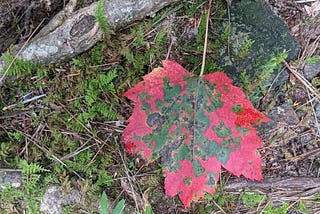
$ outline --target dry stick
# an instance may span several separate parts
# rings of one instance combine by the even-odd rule
[[[320,136],[320,127],[319,123],[315,109],[313,105],[313,100],[312,100],[310,95],[309,90],[307,90],[308,98],[311,104],[312,109],[315,121],[316,127],[317,125],[318,136]]]
[[[7,74],[9,70],[10,69],[17,58],[18,56],[26,46],[33,36],[37,31],[40,27],[44,21],[46,19],[42,19],[42,20],[38,25],[35,30],[34,30],[30,36],[20,49],[17,53],[13,59],[10,63],[8,67],[5,71],[0,79],[0,84],[3,81]]]
[[[120,156],[121,160],[125,170],[124,170],[127,176],[128,177],[126,177],[129,183],[132,195],[133,198],[135,203],[136,209],[140,210],[139,209],[139,205],[138,201],[137,197],[138,198],[135,192],[133,183],[131,177],[129,173],[129,169],[128,169],[124,160],[124,158],[121,153],[119,148],[118,151],[118,152]],[[118,142],[116,136],[114,139],[117,144]]]
[[[93,157],[94,158],[91,158],[90,162],[84,167],[87,168],[94,162],[94,161],[98,155],[99,154],[100,154],[103,152],[101,151],[102,149],[106,144],[109,139],[113,133],[111,132],[105,141],[103,141],[103,145],[102,143],[101,148],[98,144],[98,150]]]
[[[320,96],[317,92],[317,88],[316,90],[308,81],[291,66],[284,60],[282,61],[291,73],[303,84],[306,88],[310,90],[312,94],[318,98],[320,101]]]
[[[260,201],[256,209],[257,214],[258,212],[258,211],[262,205],[263,201],[266,199],[266,195],[264,195]]]
[[[207,16],[206,21],[206,27],[205,36],[204,47],[203,51],[202,64],[201,69],[200,76],[202,79],[202,77],[204,73],[206,57],[207,45],[208,36],[209,20],[211,8],[212,2],[212,0],[210,0],[209,3]]]
[[[218,207],[223,214],[226,214],[226,212],[222,209],[220,205],[213,200],[212,201],[216,207]],[[212,213],[213,213],[213,212],[212,211]]]
[[[308,39],[305,47],[306,47],[302,54],[301,55],[300,60],[299,58],[299,63],[300,65],[304,63],[301,62],[304,62],[305,64],[305,60],[313,55],[314,55],[315,52],[319,45],[320,39],[320,34],[312,43],[311,45],[310,42],[310,38]]]
[[[307,156],[315,154],[320,152],[320,148],[319,148],[312,150],[304,153],[300,155],[294,156],[290,158],[286,158],[285,160],[293,161],[297,161],[301,159],[306,158]]]
[[[4,168],[0,168],[0,172],[22,172],[22,169],[16,169]]]
[[[91,136],[89,135],[90,138],[93,139],[93,140],[101,145],[103,145],[104,144],[102,139],[99,138],[94,136],[93,132],[82,123],[77,119],[78,118],[73,117],[72,113],[67,109],[64,105],[60,104],[63,109],[70,115],[72,119],[76,121],[90,134],[91,134]]]
[[[67,160],[79,154],[84,151],[89,149],[90,148],[94,146],[95,145],[90,145],[84,148],[80,149],[79,148],[73,152],[68,154],[63,157],[59,158],[60,161],[57,160],[52,163],[47,166],[49,167],[53,167],[53,165],[54,165],[58,162]]]
[[[21,102],[22,104],[26,104],[28,103],[36,100],[46,96],[46,94],[41,94],[43,95],[36,96],[31,98],[27,100],[25,100]],[[10,110],[18,106],[20,103],[19,104],[14,104],[7,106],[2,109],[3,111]]]
[[[315,2],[315,0],[298,0],[300,1],[296,1],[296,3],[304,4],[305,3]]]
[[[38,148],[45,154],[48,155],[49,153],[51,157],[60,163],[68,169],[66,170],[68,170],[75,174],[79,178],[83,181],[85,180],[85,179],[81,177],[78,173],[69,167],[56,156],[50,153],[49,149],[48,149],[44,147],[40,146],[42,144],[37,140],[35,139],[31,136],[17,129],[13,128],[16,132],[18,132],[23,135],[26,139],[28,139]]]

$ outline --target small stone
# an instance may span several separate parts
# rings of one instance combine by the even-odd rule
[[[57,185],[52,185],[47,189],[45,193],[42,202],[41,200],[40,210],[42,213],[53,214],[61,214],[62,210],[62,203],[63,197],[61,187]]]
[[[198,28],[191,28],[187,30],[185,37],[187,44],[195,41],[192,40],[195,40],[196,36],[198,33]]]
[[[22,182],[22,175],[21,171],[9,171],[11,170],[6,171],[5,169],[0,171],[0,191],[5,188],[5,186],[9,183],[11,187],[15,188],[19,188],[21,186]]]
[[[308,167],[304,166],[306,167],[300,167],[297,169],[299,174],[299,176],[307,176],[308,174]]]
[[[293,101],[296,103],[301,104],[303,104],[307,102],[308,100],[308,96],[306,92],[303,88],[297,87],[294,91]]]
[[[298,115],[296,113],[292,107],[292,106],[287,103],[285,103],[279,106],[275,106],[270,112],[269,115],[268,115],[270,119],[276,122],[285,122],[289,125],[294,125],[298,123],[299,121]]]
[[[309,80],[310,80],[319,75],[320,73],[320,68],[319,70],[320,65],[320,61],[319,61],[315,63],[306,63],[303,69],[304,77]]]
[[[292,156],[293,158],[293,154],[289,152],[285,152],[284,154],[284,158],[287,159],[291,158]]]
[[[58,185],[51,185],[46,191],[40,205],[40,210],[42,213],[51,214],[61,214],[62,212],[62,205],[68,205],[75,204],[80,202],[80,193],[77,189],[72,189],[69,193],[65,194],[63,194],[61,187]]]
[[[298,111],[296,112],[299,119],[302,120],[304,117],[305,119],[305,117],[307,114],[307,112],[303,111]]]
[[[78,190],[74,189],[73,189],[63,198],[62,203],[64,205],[70,205],[75,204],[80,202],[81,198],[80,192]]]
[[[307,133],[309,134],[306,134],[300,137],[300,140],[302,144],[306,144],[312,140],[313,139],[313,135],[311,133]]]
[[[311,144],[307,144],[306,147],[306,148],[307,151],[311,151],[316,148]]]

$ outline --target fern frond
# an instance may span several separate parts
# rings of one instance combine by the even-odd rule
[[[107,19],[106,19],[104,11],[104,0],[99,0],[97,5],[96,8],[95,13],[95,17],[99,25],[99,26],[103,32],[106,32],[108,27]]]
[[[29,164],[26,160],[22,160],[20,161],[20,165],[22,168],[22,174],[25,175],[31,175],[43,172],[48,172],[50,171],[46,169],[36,163],[31,163]]]
[[[114,86],[112,82],[118,75],[117,75],[116,71],[112,70],[113,71],[110,71],[106,74],[100,74],[98,79],[99,81],[99,87],[103,90],[112,91],[110,92],[115,92],[115,90]]]
[[[22,78],[23,78],[35,71],[40,74],[44,72],[42,65],[30,63],[29,61],[25,61],[18,58],[16,58],[14,62],[8,71],[8,75],[15,76]],[[7,54],[3,54],[2,56],[6,64],[9,65],[14,59],[15,58],[11,55]]]
[[[107,104],[105,103],[98,103],[94,106],[94,110],[98,113],[102,114],[104,116],[108,119],[112,120],[117,118],[117,113],[112,110],[112,106],[107,106]]]

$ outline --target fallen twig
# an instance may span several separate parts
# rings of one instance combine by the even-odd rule
[[[297,73],[297,69],[290,65],[284,60],[282,61],[288,69],[307,89],[309,89],[311,93],[319,99],[320,102],[320,97],[319,93],[316,88],[313,87],[311,83],[307,80],[298,72]]]

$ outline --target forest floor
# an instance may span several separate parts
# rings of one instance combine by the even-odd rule
[[[271,8],[288,26],[291,33],[301,46],[301,51],[297,59],[290,61],[288,66],[281,64],[279,72],[286,68],[290,69],[288,80],[273,91],[263,91],[263,98],[256,107],[274,121],[273,125],[259,131],[265,145],[259,149],[263,162],[263,174],[265,182],[250,182],[242,177],[238,178],[226,170],[222,171],[219,185],[214,195],[207,195],[197,203],[193,203],[189,209],[184,208],[178,197],[170,198],[165,196],[164,183],[160,160],[147,165],[139,156],[126,153],[121,139],[121,135],[133,110],[133,104],[121,94],[141,81],[142,77],[161,65],[161,61],[168,58],[177,61],[189,71],[199,74],[201,69],[203,44],[205,33],[205,19],[209,1],[199,0],[192,0],[184,4],[175,4],[160,11],[156,16],[133,24],[111,36],[111,41],[102,41],[89,51],[66,62],[46,66],[17,61],[9,72],[17,78],[0,87],[0,187],[2,191],[0,197],[0,213],[39,213],[41,209],[41,201],[48,187],[53,184],[61,186],[63,199],[57,203],[62,206],[61,213],[98,213],[101,196],[103,190],[114,204],[125,198],[126,213],[148,213],[145,208],[150,205],[154,213],[320,213],[320,127],[318,121],[320,117],[320,105],[318,89],[320,85],[319,67],[320,57],[320,1],[305,1],[267,0]],[[220,69],[215,60],[219,54],[213,49],[220,45],[216,42],[224,36],[216,30],[221,20],[226,21],[228,6],[225,1],[214,1],[210,18],[209,39],[212,46],[209,45],[206,68],[208,72]],[[7,180],[15,179],[17,188],[3,187]],[[32,23],[39,23],[36,16],[32,16]],[[306,78],[300,79],[293,72],[301,74]],[[83,1],[84,6],[91,1]]]

